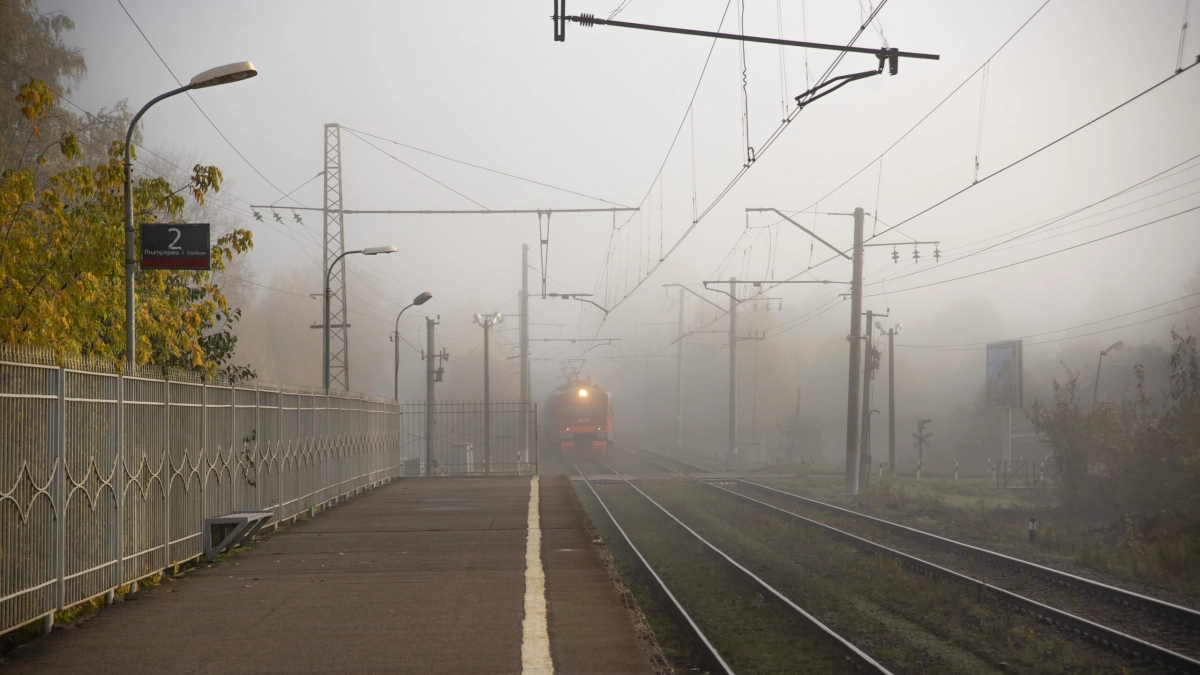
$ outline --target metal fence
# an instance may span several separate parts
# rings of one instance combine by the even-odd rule
[[[278,522],[400,476],[398,404],[390,399],[254,384],[203,383],[184,372],[164,379],[160,370],[118,375],[114,364],[96,361],[74,362],[60,368],[49,354],[0,344],[0,634],[202,554],[203,519],[246,510],[272,510]]]
[[[465,476],[500,475],[530,475],[536,473],[538,466],[536,405],[510,401],[495,401],[490,404],[490,434],[485,434],[485,405],[481,402],[439,402],[433,404],[432,443],[427,444],[427,404],[423,402],[402,404],[400,429],[401,453],[404,463],[404,475]],[[520,434],[523,423],[528,434]]]

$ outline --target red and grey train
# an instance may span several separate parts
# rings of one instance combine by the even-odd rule
[[[544,451],[560,452],[564,455],[581,454],[603,455],[611,442],[613,414],[611,393],[590,382],[573,381],[556,389],[546,401],[543,414],[542,445]]]

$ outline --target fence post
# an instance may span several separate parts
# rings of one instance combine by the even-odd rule
[[[256,380],[254,395],[254,445],[253,449],[254,463],[255,488],[254,509],[261,510],[263,502],[262,458],[260,432],[260,388]]]
[[[229,388],[230,396],[228,429],[229,433],[229,451],[230,455],[228,459],[231,463],[235,461],[239,467],[244,457],[241,450],[235,457],[236,422],[237,406],[236,385],[230,381]],[[236,483],[235,476],[231,476],[228,491],[231,502],[226,512],[232,512],[240,507],[236,501],[241,490],[235,489]]]
[[[283,516],[283,473],[281,457],[282,449],[283,388],[277,386],[276,399],[276,443],[275,452],[277,495],[276,499],[278,512],[276,516],[274,529],[278,529]]]
[[[116,410],[117,414],[116,437],[114,446],[116,453],[114,464],[114,481],[113,490],[116,513],[116,523],[111,530],[113,539],[110,548],[114,555],[114,567],[109,584],[110,588],[105,597],[107,605],[115,603],[115,587],[121,585],[123,579],[121,558],[122,553],[124,510],[124,475],[123,471],[124,451],[124,374],[120,373],[116,379]]]
[[[200,493],[200,509],[201,527],[206,516],[207,502],[206,486],[209,473],[208,468],[208,450],[209,446],[208,439],[207,414],[208,402],[207,390],[208,389],[207,380],[202,381],[201,398],[201,444],[197,458],[198,464],[204,469],[198,485]]]
[[[159,475],[163,498],[163,559],[161,568],[164,569],[170,565],[170,489],[172,484],[171,437],[170,380],[168,376],[163,382],[164,392],[164,436],[163,455],[160,460]],[[162,480],[165,473],[165,484]]]
[[[62,610],[65,605],[65,480],[66,432],[65,409],[65,369],[60,367],[57,373],[57,407],[55,413],[55,435],[53,453],[52,478],[54,485],[52,495],[54,522],[51,542],[53,547],[52,558],[55,581],[51,613],[46,616],[43,623],[43,632],[48,633],[52,631],[54,623],[54,610]]]

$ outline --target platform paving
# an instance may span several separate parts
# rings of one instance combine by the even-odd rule
[[[403,479],[361,495],[305,521],[287,527],[223,561],[203,566],[137,593],[88,619],[11,652],[0,666],[7,673],[89,672],[226,673],[520,673],[530,478],[448,479]],[[556,673],[650,673],[628,617],[608,579],[564,477],[542,477],[539,494],[548,633]]]

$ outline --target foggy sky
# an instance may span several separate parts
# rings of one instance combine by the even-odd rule
[[[549,291],[594,292],[606,303],[622,298],[684,231],[743,165],[741,44],[717,43],[689,120],[667,156],[712,42],[699,38],[569,24],[566,43],[552,42],[549,3],[232,2],[184,3],[126,0],[125,5],[180,80],[221,63],[251,59],[261,74],[245,82],[192,94],[243,156],[285,193],[322,170],[322,126],[329,122],[644,210],[614,235],[611,215],[554,215],[550,233]],[[599,310],[570,301],[531,299],[533,337],[619,337],[588,357],[656,355],[652,358],[592,358],[583,371],[615,392],[620,419],[646,433],[666,434],[672,413],[677,305],[662,285],[725,278],[786,278],[829,256],[829,251],[795,228],[753,229],[779,220],[743,209],[759,207],[835,212],[866,208],[868,233],[908,218],[973,182],[977,142],[982,179],[1174,72],[1184,3],[1052,1],[989,65],[983,120],[981,75],[976,75],[914,132],[835,194],[825,195],[873,160],[973,72],[1041,6],[1042,1],[924,2],[896,0],[857,44],[890,46],[942,55],[940,61],[902,61],[899,74],[854,83],[806,109],[656,273],[602,323]],[[1199,205],[1194,169],[1063,221],[1071,224],[959,262],[933,263],[930,245],[915,266],[908,246],[894,264],[887,248],[867,249],[865,306],[905,324],[898,345],[963,345],[1026,336],[1112,317],[1178,298],[1200,261],[1200,216],[1193,212],[1069,252],[944,285],[905,289],[996,267],[1077,244]],[[482,390],[475,312],[517,313],[521,243],[531,245],[531,289],[540,290],[537,218],[530,216],[346,216],[346,247],[397,244],[397,255],[349,259],[353,389],[391,394],[392,344],[386,339],[397,312],[418,291],[431,290],[436,300],[405,314],[401,332],[418,348],[425,344],[421,316],[440,314],[440,345],[451,352],[443,395],[470,399]],[[947,257],[1084,206],[1200,153],[1200,73],[1191,71],[1063,142],[914,220],[881,241],[936,240]],[[143,122],[146,147],[219,165],[228,181],[219,199],[233,223],[253,229],[256,245],[247,266],[260,287],[246,301],[242,353],[269,379],[313,385],[320,372],[320,304],[306,295],[321,290],[320,213],[280,211],[284,224],[249,219],[248,204],[271,204],[284,196],[246,165],[184,96],[156,105]],[[847,301],[813,315],[839,293],[838,287],[781,286],[770,290],[772,312],[743,309],[742,332],[793,327],[759,344],[757,402],[751,415],[754,343],[741,344],[742,428],[771,434],[801,385],[834,450],[844,425]],[[65,10],[78,26],[66,39],[82,48],[90,71],[71,99],[90,111],[127,99],[134,108],[176,85],[115,1],[40,3],[42,11]],[[342,131],[345,207],[361,209],[473,209],[479,207]],[[983,351],[898,348],[897,373],[905,379],[904,416],[946,411],[972,398],[983,382]],[[490,174],[369,138],[381,148],[491,209],[596,207],[604,203]],[[689,337],[685,351],[692,443],[723,444],[727,368],[723,334]],[[746,1],[745,33],[844,44],[862,21],[858,4],[783,1],[780,27],[774,3]],[[1044,392],[1064,361],[1091,382],[1097,351],[1118,339],[1167,345],[1169,326],[1183,326],[1193,312],[1102,334],[1026,347],[1027,378]],[[746,45],[749,145],[759,147],[783,116],[779,49]],[[727,3],[633,1],[620,19],[716,30]],[[492,351],[498,395],[516,396],[516,317],[499,326]],[[833,53],[788,49],[785,54],[787,100],[823,72]],[[801,221],[841,248],[850,246],[850,218],[807,214]],[[401,344],[402,399],[420,397],[423,365],[414,349]],[[686,307],[688,329],[724,330],[713,309],[690,295]],[[532,363],[536,401],[557,383],[562,365],[542,359]],[[1183,309],[1173,305],[1029,342],[1097,331]],[[1133,362],[1118,352],[1105,388],[1114,397],[1128,384]],[[577,358],[585,347],[534,343],[535,358]],[[279,205],[321,206],[319,177]],[[573,0],[568,10],[606,16],[619,1]],[[816,279],[847,280],[850,264],[836,260],[813,271]],[[875,68],[872,56],[848,55],[835,75]],[[1194,28],[1183,49],[1185,66],[1200,52]],[[739,31],[735,1],[722,30]]]

